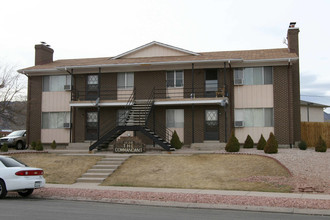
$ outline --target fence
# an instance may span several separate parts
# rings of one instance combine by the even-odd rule
[[[328,148],[330,148],[330,122],[301,122],[301,139],[305,141],[306,142],[308,147],[315,147],[316,144],[320,135],[324,139],[326,143]]]

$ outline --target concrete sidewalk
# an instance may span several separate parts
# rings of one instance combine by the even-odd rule
[[[214,190],[184,189],[162,188],[123,187],[105,186],[101,186],[91,183],[76,183],[71,185],[57,184],[46,184],[45,189],[72,190],[83,190],[79,195],[85,190],[93,194],[93,192],[96,194],[107,191],[112,192],[120,192],[140,194],[148,194],[159,195],[170,194],[181,195],[187,197],[211,196],[212,197],[217,196],[217,197],[221,196],[231,198],[231,196],[247,201],[246,204],[241,205],[237,205],[222,203],[187,202],[182,202],[173,200],[165,201],[155,201],[143,199],[135,199],[126,198],[122,199],[105,197],[101,197],[98,199],[93,198],[93,196],[89,197],[80,196],[74,197],[70,196],[62,199],[77,200],[82,200],[106,202],[126,204],[134,204],[158,206],[193,208],[225,209],[236,210],[262,211],[267,212],[274,212],[303,214],[326,215],[330,215],[330,209],[298,208],[290,205],[286,206],[260,206],[250,205],[248,201],[255,199],[266,199],[270,201],[284,200],[303,200],[304,202],[315,203],[320,202],[330,204],[330,195],[326,194],[287,193],[254,192],[248,191],[236,191]]]

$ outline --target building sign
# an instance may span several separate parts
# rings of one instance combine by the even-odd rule
[[[145,146],[139,138],[135,137],[121,137],[116,143],[114,147],[114,153],[142,153],[146,151],[146,147]]]

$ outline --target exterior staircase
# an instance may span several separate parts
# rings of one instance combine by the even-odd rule
[[[78,183],[95,183],[99,184],[101,183],[109,176],[126,160],[131,156],[128,155],[110,155],[112,156],[107,156],[101,160],[84,174],[79,178],[77,180]]]
[[[152,110],[154,101],[153,94],[153,90],[149,100],[135,100],[133,93],[126,106],[126,112],[119,118],[123,119],[116,121],[115,126],[106,133],[97,141],[90,146],[89,149],[91,151],[96,148],[100,150],[104,148],[108,148],[109,144],[117,138],[126,131],[140,131],[146,136],[153,140],[155,144],[157,144],[163,148],[168,151],[172,150],[171,145],[167,139],[172,136],[168,134],[172,132],[165,127],[162,128],[162,134],[166,134],[163,137],[158,134],[147,126],[148,119]]]

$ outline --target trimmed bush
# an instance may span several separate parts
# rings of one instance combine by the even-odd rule
[[[57,145],[55,140],[54,139],[51,145],[51,148],[54,149],[56,149]]]
[[[264,148],[264,152],[270,154],[274,154],[278,152],[278,143],[273,133],[271,132],[266,144],[266,146]]]
[[[261,136],[257,144],[257,149],[260,150],[264,150],[264,148],[266,145],[266,141],[263,135],[261,133]]]
[[[320,135],[317,143],[315,147],[315,151],[318,152],[325,152],[327,151],[327,147],[326,143]]]
[[[253,148],[254,146],[254,142],[250,135],[248,135],[243,146],[243,148]]]
[[[1,152],[8,152],[8,146],[5,142],[1,147]]]
[[[180,140],[178,134],[177,136],[177,132],[175,130],[173,134],[170,142],[171,146],[175,148],[176,149],[181,149],[181,148],[183,144]]]
[[[32,141],[31,146],[32,150],[36,150],[37,143],[34,141]]]
[[[306,150],[307,149],[307,145],[305,141],[301,140],[301,141],[298,145],[299,149],[302,150]]]
[[[35,150],[39,151],[43,151],[43,146],[41,142],[42,141],[38,141],[36,145]]]
[[[228,152],[239,152],[240,148],[240,146],[239,142],[234,133],[233,131],[231,134],[231,136],[227,144],[226,145],[225,150]]]

